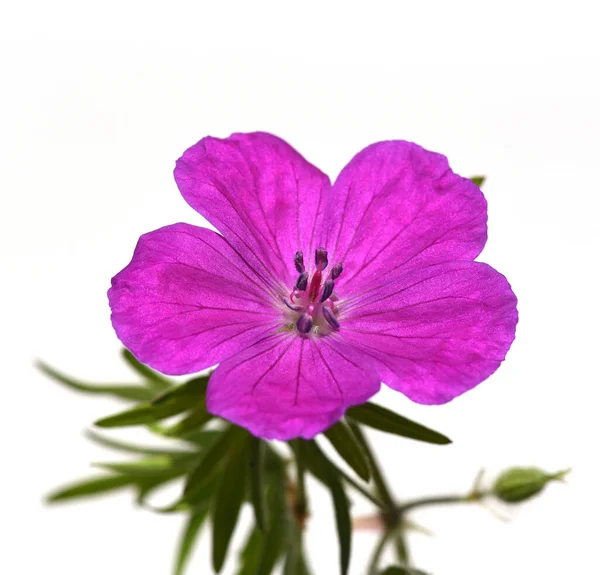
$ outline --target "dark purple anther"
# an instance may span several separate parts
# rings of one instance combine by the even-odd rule
[[[328,254],[326,249],[321,247],[321,248],[316,249],[315,254],[315,262],[318,270],[322,270],[326,268],[328,264]]]
[[[324,317],[330,326],[337,329],[341,326],[340,325],[333,313],[328,307],[323,307],[322,312]]]
[[[331,276],[333,280],[337,279],[341,274],[343,270],[343,266],[342,263],[338,263],[333,266],[333,267],[331,271]]]
[[[299,290],[300,291],[305,291],[307,287],[308,279],[308,273],[306,272],[302,272],[299,276],[296,283],[295,288]]]
[[[303,255],[301,251],[297,251],[294,257],[294,261],[296,269],[299,273],[301,273],[305,271],[303,256]]]
[[[330,297],[333,292],[334,288],[334,281],[332,280],[328,280],[324,283],[323,287],[323,291],[322,296],[320,302],[324,302]]]
[[[304,313],[298,320],[296,325],[299,332],[303,334],[306,334],[310,332],[312,328],[313,322],[311,317],[308,313]]]
[[[302,311],[302,308],[303,307],[294,305],[286,300],[285,298],[282,298],[283,303],[291,310],[297,312]]]

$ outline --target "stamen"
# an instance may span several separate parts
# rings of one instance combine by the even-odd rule
[[[316,249],[315,254],[315,262],[318,270],[322,270],[326,268],[328,264],[328,254],[326,249],[321,247],[321,248]]]
[[[305,271],[303,256],[303,254],[301,251],[297,251],[294,257],[294,261],[296,269],[299,273],[301,273]]]
[[[312,328],[313,322],[311,317],[308,313],[304,313],[298,320],[296,325],[299,332],[303,334],[306,334],[310,332]]]
[[[302,272],[299,276],[296,283],[295,288],[301,291],[305,291],[307,287],[308,283],[308,273],[306,272]]]
[[[333,267],[331,271],[331,276],[333,280],[337,279],[341,274],[343,270],[343,266],[342,263],[338,263],[333,266]]]
[[[334,281],[332,280],[326,280],[323,286],[323,290],[322,295],[320,302],[324,302],[330,297],[333,292],[334,288]]]
[[[297,312],[302,311],[303,308],[300,306],[293,305],[293,304],[289,302],[284,298],[282,298],[283,303],[291,310]]]
[[[322,309],[323,316],[328,323],[328,324],[334,328],[339,329],[340,325],[330,309],[324,306]]]

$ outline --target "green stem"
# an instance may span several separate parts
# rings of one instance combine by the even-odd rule
[[[368,567],[368,575],[377,575],[377,573],[381,556],[390,537],[392,533],[391,531],[386,531],[382,536],[379,541],[375,549]]]
[[[342,470],[336,467],[337,471],[348,484],[352,486],[355,490],[359,492],[366,498],[383,511],[387,509],[386,505],[379,499]]]
[[[372,477],[378,494],[384,505],[384,511],[395,515],[396,505],[390,490],[384,478],[378,463],[365,436],[360,428],[356,423],[349,421],[349,425],[356,436],[364,451],[370,464]]]
[[[397,511],[399,514],[403,514],[416,508],[420,507],[444,504],[469,503],[479,501],[488,495],[489,495],[489,492],[483,491],[466,494],[468,495],[454,495],[431,497],[413,500],[397,507]]]

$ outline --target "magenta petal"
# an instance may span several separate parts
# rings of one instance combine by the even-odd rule
[[[208,410],[250,430],[253,434],[264,438],[286,440],[296,437],[311,438],[341,418],[347,407],[363,403],[379,390],[380,380],[369,357],[333,338],[302,338],[291,332],[283,332],[265,338],[250,348],[220,364],[210,379],[207,397]]]
[[[328,177],[313,166],[283,140],[266,133],[235,134],[226,139],[205,138],[187,150],[177,162],[174,174],[181,193],[188,203],[218,229],[238,251],[251,261],[259,272],[291,286],[294,254],[299,250],[311,253],[314,247],[313,238],[320,229],[330,184]]]
[[[340,293],[361,293],[364,289],[390,281],[407,270],[445,262],[474,259],[481,252],[486,240],[486,202],[479,188],[469,180],[452,173],[445,157],[404,141],[388,141],[371,145],[356,155],[342,171],[334,184],[325,218],[322,244],[330,250],[330,261],[344,263],[344,272],[340,279]]]
[[[268,283],[258,276],[232,248],[223,237],[210,230],[180,223],[145,234],[140,238],[130,264],[114,277],[108,294],[112,312],[112,323],[119,338],[139,360],[166,374],[182,374],[196,372],[211,366],[254,343],[267,332],[273,332],[281,322],[281,313],[277,311],[273,303],[277,299]]]
[[[492,374],[503,360],[514,338],[518,316],[516,306],[517,300],[504,276],[485,264],[474,262],[458,262],[414,270],[390,284],[369,291],[362,296],[348,301],[344,307],[341,333],[345,341],[358,347],[377,361],[379,374],[383,382],[419,403],[434,404],[444,403],[472,388]]]

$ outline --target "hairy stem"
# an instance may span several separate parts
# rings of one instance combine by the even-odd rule
[[[430,497],[413,500],[401,505],[396,508],[399,514],[403,514],[416,508],[428,506],[445,504],[468,503],[479,501],[489,495],[489,492],[483,491],[478,491],[463,495],[453,495]]]

